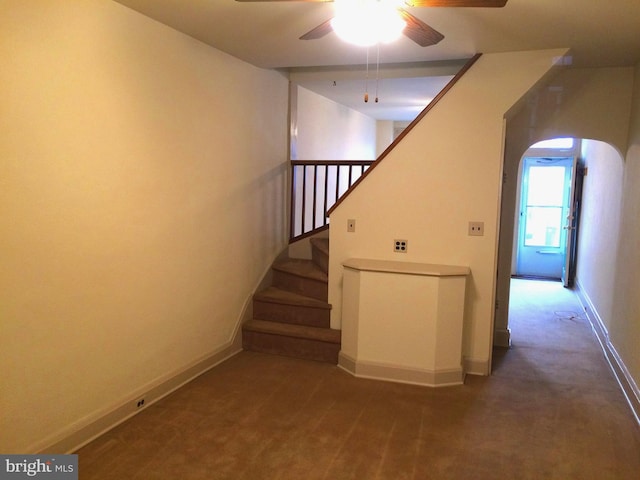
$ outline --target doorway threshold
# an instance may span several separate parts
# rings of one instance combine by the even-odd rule
[[[560,282],[562,278],[554,277],[539,276],[533,275],[521,275],[515,274],[510,276],[512,277],[510,278],[517,279],[535,280],[544,281],[555,281]]]

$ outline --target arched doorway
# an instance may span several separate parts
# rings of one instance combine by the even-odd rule
[[[541,278],[555,280],[561,279],[564,286],[572,286],[575,273],[575,246],[577,241],[581,183],[583,169],[578,165],[581,154],[581,140],[568,137],[553,139],[539,142],[529,147],[521,159],[519,167],[516,207],[513,275],[524,278]]]
[[[579,180],[584,179],[584,185],[579,181],[576,192],[577,210],[574,217],[575,225],[580,227],[580,233],[574,240],[572,249],[567,254],[572,261],[579,288],[583,286],[594,296],[593,300],[605,313],[612,308],[613,288],[615,281],[615,268],[620,228],[620,209],[624,167],[622,156],[616,148],[606,143],[595,140],[584,139],[578,141],[579,147],[572,152],[559,150],[558,158],[572,154],[579,159]],[[501,245],[498,278],[498,289],[494,345],[508,347],[511,343],[511,320],[509,316],[509,306],[513,300],[510,286],[511,278],[518,273],[518,241],[522,236],[521,223],[522,181],[526,163],[524,159],[531,155],[532,150],[526,149],[518,155],[519,164],[505,165],[505,171],[519,180],[511,191],[505,187],[501,212]],[[554,158],[553,152],[540,150],[533,152],[547,158]]]

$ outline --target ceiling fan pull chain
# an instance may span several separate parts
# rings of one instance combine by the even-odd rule
[[[375,99],[375,103],[378,103],[378,93],[379,73],[379,63],[380,49],[380,45],[378,42],[377,47],[377,51],[376,70]]]
[[[365,85],[364,102],[367,103],[368,101],[368,86],[369,66],[369,47],[367,47],[366,52],[366,70]]]

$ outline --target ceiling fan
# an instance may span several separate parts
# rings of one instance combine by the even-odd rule
[[[348,4],[349,2],[357,8],[364,8],[368,5],[390,5],[396,13],[395,18],[401,20],[402,26],[398,31],[422,47],[438,44],[445,36],[405,10],[403,7],[474,7],[497,8],[504,7],[508,0],[235,0],[239,2],[257,2],[296,1],[335,3],[337,8],[340,4]],[[339,26],[335,21],[337,16],[319,25],[300,37],[301,40],[312,40],[321,38],[335,30],[337,34]],[[388,20],[395,15],[387,16]]]

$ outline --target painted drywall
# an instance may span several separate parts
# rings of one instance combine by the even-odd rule
[[[377,120],[376,125],[376,158],[386,150],[393,141],[394,137],[394,121],[390,120]]]
[[[543,91],[538,91],[535,98],[535,108],[530,119],[530,134],[535,137],[528,146],[536,141],[561,136],[601,140],[613,145],[622,152],[626,150],[628,131],[620,125],[623,120],[628,122],[630,111],[629,95],[633,86],[633,69],[628,67],[616,68],[569,68],[561,70]]]
[[[307,89],[297,86],[297,125],[296,146],[297,160],[372,160],[376,158],[376,123],[374,119],[319,95]]]
[[[614,293],[612,289],[616,278],[616,261],[618,250],[624,165],[622,157],[611,145],[602,142],[585,139],[582,143],[582,158],[588,174],[584,177],[579,232],[577,270],[576,278],[582,290],[586,293],[606,328],[610,328],[613,311]]]
[[[634,78],[633,67],[617,68],[561,69],[534,89],[508,113],[505,144],[504,181],[502,190],[498,271],[497,305],[495,325],[495,345],[508,347],[510,340],[508,321],[509,287],[513,264],[513,249],[516,236],[515,225],[519,168],[522,157],[530,146],[540,140],[565,136],[598,140],[610,144],[619,152],[626,151]]]
[[[39,1],[5,0],[0,18],[0,105],[0,298],[0,452],[23,453],[39,451],[156,385],[159,381],[208,356],[232,339],[248,298],[273,259],[286,245],[285,193],[286,189],[288,81],[276,72],[257,69],[111,1]]]
[[[349,258],[400,259],[418,262],[469,266],[472,272],[467,287],[463,350],[468,372],[488,374],[492,343],[498,220],[503,152],[503,116],[543,76],[552,69],[554,58],[563,56],[565,49],[539,52],[517,52],[483,55],[452,89],[404,138],[363,182],[331,214],[332,225],[346,225],[346,219],[357,219],[356,233],[348,233],[345,228],[330,228],[331,254],[329,273],[329,302],[333,305],[331,322],[334,329],[341,326],[343,262]],[[485,226],[485,236],[473,237],[467,235],[469,221],[483,221]],[[393,239],[408,239],[408,252],[401,255],[393,251]]]
[[[296,107],[293,115],[296,120],[295,134],[292,139],[292,158],[302,161],[321,160],[374,160],[376,156],[376,120],[300,86],[295,86],[293,103]],[[325,225],[324,198],[325,189],[317,187],[325,184],[325,169],[322,167],[317,170],[310,168],[296,168],[293,177],[294,188],[293,209],[293,231],[294,237]],[[344,166],[336,178],[335,166],[331,168],[327,179],[328,205],[331,206],[336,201],[336,181],[340,195],[348,189],[350,177],[353,182],[360,173],[359,169],[352,171],[350,176],[348,167]],[[313,205],[316,205],[315,218],[313,214]],[[304,219],[301,213],[304,204]],[[303,191],[306,196],[303,204]]]
[[[640,282],[640,205],[640,63],[635,68],[634,91],[631,104],[632,108],[631,123],[624,167],[624,180],[622,190],[622,204],[616,273],[613,294],[612,318],[608,324],[610,339],[636,384],[640,387],[640,314],[640,298],[638,294]]]

